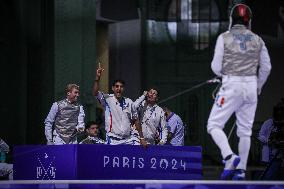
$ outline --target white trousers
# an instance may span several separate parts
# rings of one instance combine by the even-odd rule
[[[225,124],[233,113],[236,113],[237,136],[251,136],[252,132],[252,127],[255,115],[257,104],[257,80],[256,76],[224,76],[222,80],[222,85],[217,95],[208,120],[207,131],[210,133],[211,130],[215,128],[224,129]]]
[[[222,85],[217,95],[208,120],[207,130],[221,151],[223,159],[224,158],[233,153],[228,141],[227,137],[223,131],[225,124],[233,113],[237,114],[236,115],[237,135],[240,138],[238,148],[239,154],[241,161],[237,167],[238,169],[242,169],[246,170],[247,160],[250,148],[250,137],[252,133],[252,128],[256,110],[257,104],[257,80],[256,76],[224,76],[222,80]]]

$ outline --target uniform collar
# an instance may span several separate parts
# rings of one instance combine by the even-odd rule
[[[165,120],[168,121],[174,114],[174,112],[171,112],[170,116]]]

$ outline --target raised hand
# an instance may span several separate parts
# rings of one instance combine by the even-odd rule
[[[100,78],[102,73],[104,70],[101,66],[101,65],[100,61],[96,72],[98,78],[99,77]]]
[[[143,94],[145,97],[148,95],[148,91],[144,91]]]

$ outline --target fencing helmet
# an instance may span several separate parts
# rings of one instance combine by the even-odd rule
[[[251,29],[251,24],[252,12],[250,8],[247,5],[243,4],[237,4],[233,6],[230,13],[230,18],[229,31],[233,25],[238,24],[244,25],[249,29]]]

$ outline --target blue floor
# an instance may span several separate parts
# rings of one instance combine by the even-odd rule
[[[176,180],[65,180],[59,181],[61,180],[51,181],[28,180],[24,181],[0,181],[0,188],[3,189],[53,189],[57,188],[64,189],[284,189],[284,181],[220,181],[208,181],[194,180],[190,181]]]

